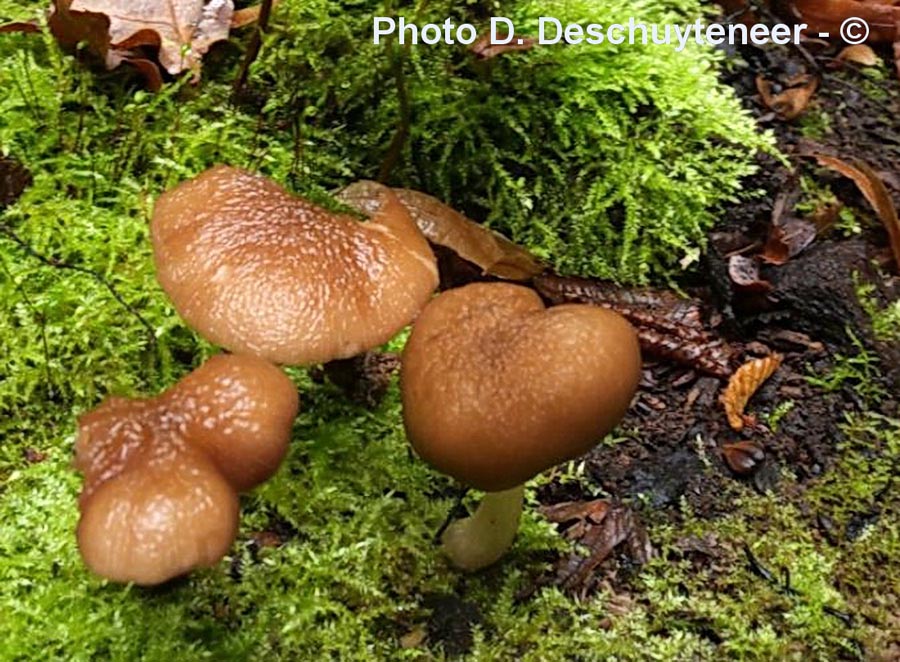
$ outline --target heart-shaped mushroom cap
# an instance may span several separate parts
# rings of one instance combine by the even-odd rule
[[[469,485],[487,491],[500,491],[521,484],[543,470],[586,453],[623,418],[640,380],[641,360],[636,332],[624,318],[610,311],[587,305],[563,305],[547,309],[533,290],[505,283],[481,284],[448,291],[435,298],[419,316],[403,354],[401,373],[404,421],[408,438],[419,455],[437,469]]]
[[[182,318],[206,338],[233,351],[260,356],[276,362],[299,365],[350,357],[387,341],[414,318],[438,284],[434,254],[404,207],[389,188],[368,222],[360,222],[348,215],[335,214],[293,195],[269,179],[236,168],[217,166],[163,194],[156,203],[151,228],[158,279]]]

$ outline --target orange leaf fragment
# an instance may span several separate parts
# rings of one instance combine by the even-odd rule
[[[737,369],[730,379],[720,399],[724,407],[730,426],[736,431],[741,431],[745,425],[744,411],[748,402],[761,385],[773,374],[782,363],[783,357],[779,354],[773,354],[767,357],[750,360]]]
[[[858,44],[846,47],[837,55],[837,60],[851,62],[864,66],[877,66],[882,61],[870,46],[863,44]]]

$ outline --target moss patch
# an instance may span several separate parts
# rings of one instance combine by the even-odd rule
[[[846,459],[803,498],[759,497],[735,483],[735,513],[718,521],[699,521],[683,508],[678,526],[650,512],[651,536],[662,555],[629,584],[580,602],[549,588],[522,602],[515,595],[528,580],[546,569],[545,555],[566,546],[547,524],[530,512],[514,549],[502,565],[471,578],[450,571],[430,539],[454,501],[452,486],[408,455],[395,387],[377,412],[349,406],[332,388],[293,370],[303,404],[289,458],[275,480],[244,500],[240,539],[222,564],[156,591],[110,585],[87,574],[74,546],[78,477],[68,468],[76,417],[108,394],[158,393],[214,351],[181,324],[154,281],[147,237],[147,217],[158,192],[218,161],[251,167],[321,200],[332,186],[377,173],[401,115],[392,73],[399,60],[410,90],[414,124],[393,180],[429,189],[521,239],[565,269],[632,280],[669,277],[676,262],[694,253],[716,207],[734,194],[756,147],[767,145],[715,81],[712,56],[694,49],[677,58],[649,50],[546,49],[476,65],[459,49],[384,51],[363,44],[374,3],[283,0],[254,79],[261,106],[236,108],[227,103],[239,51],[227,44],[209,58],[200,88],[178,81],[154,97],[122,73],[88,72],[45,36],[0,36],[0,150],[26,163],[35,183],[2,217],[36,252],[96,274],[50,267],[3,237],[0,247],[0,660],[336,659],[443,659],[454,643],[429,629],[434,595],[452,595],[474,607],[471,660],[834,659],[853,654],[856,639],[874,651],[890,649],[898,570],[897,492],[883,492],[898,453],[895,424],[870,415],[851,422]],[[561,18],[587,16],[599,21],[620,11],[657,20],[699,12],[696,1],[617,3],[580,1],[552,6]],[[810,528],[810,506],[826,511],[843,528],[859,519],[843,496],[851,493],[866,510],[859,537],[832,545]],[[743,541],[770,567],[787,566],[802,597],[788,598],[750,573],[741,557]],[[693,564],[683,538],[713,536],[715,555],[706,567]],[[38,17],[45,3],[0,0],[0,18]],[[508,9],[526,28],[545,4],[525,2]],[[276,547],[260,547],[253,534],[277,526],[286,530]],[[424,627],[429,634],[422,646],[403,648],[404,636]],[[824,611],[825,606],[858,614],[849,628]],[[483,15],[495,7],[475,2],[465,11]],[[41,462],[25,459],[28,448],[47,455]]]

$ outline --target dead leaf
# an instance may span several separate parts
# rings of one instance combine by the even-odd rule
[[[722,453],[725,461],[731,471],[738,475],[743,476],[748,475],[756,471],[765,458],[765,452],[760,446],[753,442],[746,441],[725,444],[722,448]]]
[[[790,81],[788,86],[780,92],[774,92],[775,84],[760,75],[756,79],[756,85],[764,104],[778,115],[782,120],[792,120],[798,117],[805,111],[817,89],[819,82],[818,78],[807,73]]]
[[[771,283],[761,278],[759,271],[759,262],[754,258],[747,257],[740,255],[732,255],[729,259],[729,264],[728,269],[730,278],[734,284],[744,291],[756,293],[769,293],[773,288]]]
[[[806,33],[815,36],[826,31],[833,38],[839,38],[841,27],[844,21],[851,18],[863,19],[869,25],[870,31],[868,41],[875,43],[890,43],[898,39],[898,22],[900,22],[900,6],[896,6],[894,0],[791,0],[791,15],[799,21],[809,26]]]
[[[759,388],[777,369],[781,364],[783,357],[778,354],[773,354],[767,357],[750,360],[741,366],[731,377],[720,399],[724,407],[730,426],[736,431],[741,431],[745,425],[744,411],[748,402]]]
[[[817,229],[816,225],[806,220],[797,218],[787,218],[772,227],[765,246],[760,256],[763,261],[775,265],[781,265],[800,253],[814,241],[817,235]]]
[[[515,51],[525,51],[530,50],[537,44],[537,40],[532,37],[526,37],[515,35],[509,43],[499,44],[494,44],[491,40],[490,35],[485,35],[474,42],[469,50],[479,58],[484,60],[491,59],[506,52]]]
[[[214,42],[227,39],[234,10],[232,0],[55,0],[49,22],[52,33],[65,46],[72,47],[84,41],[90,50],[101,58],[110,70],[126,60],[145,60],[137,68],[144,69],[152,62],[138,51],[144,47],[156,51],[159,65],[172,76],[188,70],[199,76],[202,57]]]
[[[543,271],[543,267],[530,253],[505,237],[478,224],[432,196],[408,189],[393,189],[396,194],[406,207],[422,232],[431,243],[449,248],[462,258],[480,267],[483,274],[510,280],[528,280]],[[358,181],[345,188],[338,196],[341,200],[365,212],[370,209],[372,201],[376,199],[383,185],[370,181]]]
[[[245,27],[259,20],[261,8],[261,4],[257,4],[246,8],[235,10],[231,19],[231,29],[237,29]],[[273,0],[272,5],[273,10],[279,4],[280,0]]]
[[[556,583],[569,592],[580,592],[589,589],[588,585],[594,570],[608,558],[619,545],[625,543],[629,555],[636,564],[644,564],[653,557],[653,548],[646,531],[630,507],[611,504],[600,523],[586,528],[578,542],[589,550],[589,555],[584,557],[577,553],[567,558],[558,570]]]
[[[5,33],[35,33],[40,32],[40,26],[37,22],[31,21],[25,22],[13,22],[1,25],[0,26],[0,34]]]
[[[858,44],[846,47],[839,53],[836,59],[840,61],[852,62],[864,66],[878,66],[882,61],[870,46],[863,44]]]
[[[609,502],[605,500],[594,500],[586,502],[564,502],[540,508],[540,512],[550,521],[560,525],[565,536],[571,540],[578,540],[583,537],[590,526],[600,524],[608,512]]]
[[[854,160],[852,164],[831,156],[820,154],[813,154],[820,165],[827,167],[854,181],[857,187],[873,208],[888,232],[891,247],[896,264],[900,269],[900,220],[891,195],[884,183],[870,166],[861,160]]]
[[[427,630],[424,624],[421,624],[416,626],[406,634],[401,637],[399,642],[402,649],[411,649],[420,647],[425,641],[427,637]]]

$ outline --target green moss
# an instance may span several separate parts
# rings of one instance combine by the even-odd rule
[[[546,568],[542,555],[567,545],[531,510],[511,555],[499,567],[470,578],[450,571],[430,538],[454,503],[450,484],[410,457],[402,432],[396,386],[377,412],[358,409],[301,371],[291,371],[304,401],[288,459],[275,479],[244,499],[240,539],[222,564],[156,591],[110,585],[86,573],[73,538],[79,480],[69,467],[76,417],[108,394],[156,393],[214,351],[181,324],[154,281],[146,226],[153,199],[164,188],[219,161],[258,169],[319,200],[334,186],[377,172],[399,117],[390,63],[401,55],[415,116],[404,158],[393,171],[395,180],[425,187],[516,235],[566,269],[636,280],[667,275],[712,221],[711,211],[733,194],[754,148],[764,145],[731,97],[715,84],[712,56],[693,49],[678,58],[649,50],[545,49],[477,64],[456,49],[385,52],[362,43],[374,3],[283,0],[253,80],[269,94],[260,112],[227,103],[239,52],[227,45],[208,58],[201,87],[178,82],[150,96],[123,72],[91,73],[42,36],[0,35],[0,151],[22,160],[35,175],[34,185],[0,217],[35,251],[98,275],[49,266],[0,236],[0,660],[444,659],[439,640],[403,650],[400,637],[429,620],[428,594],[452,592],[478,606],[482,616],[470,660],[841,659],[857,637],[876,650],[888,632],[900,554],[896,496],[882,493],[897,452],[896,425],[874,417],[856,418],[847,430],[846,458],[812,489],[809,501],[843,525],[854,519],[853,502],[882,512],[857,539],[831,547],[815,534],[797,500],[756,496],[736,482],[730,488],[736,512],[718,521],[698,520],[685,508],[678,527],[645,511],[661,557],[637,575],[628,597],[607,592],[581,602],[548,588],[521,602],[517,591]],[[559,15],[591,14],[596,21],[621,11],[657,18],[698,11],[697,2],[567,3]],[[803,598],[789,599],[747,572],[739,550],[745,540],[770,567],[787,566]],[[679,538],[714,534],[724,552],[716,564],[696,569],[678,555]],[[268,528],[274,518],[298,531],[281,546],[253,551],[250,533]],[[0,19],[40,16],[44,1],[0,0]],[[823,611],[825,605],[860,614],[856,628],[845,629]],[[527,22],[543,5],[523,3],[509,10]],[[586,481],[575,462],[564,471],[565,480]],[[26,448],[47,454],[43,462],[25,462]]]
[[[654,45],[545,47],[479,62],[463,47],[405,47],[371,44],[372,15],[380,10],[377,2],[342,3],[318,1],[286,4],[256,71],[270,95],[267,110],[297,124],[298,139],[326,146],[360,176],[378,176],[398,127],[408,118],[408,136],[399,160],[389,175],[392,182],[427,190],[512,236],[564,271],[635,282],[672,276],[680,262],[696,260],[716,210],[737,196],[741,177],[752,172],[753,151],[771,147],[771,140],[759,134],[733,95],[716,81],[713,53],[692,47],[680,54]],[[648,23],[681,21],[701,13],[700,3],[690,0],[643,2],[580,0],[573,2],[503,2],[394,4],[396,13],[425,22],[451,17],[482,23],[489,12],[511,17],[521,34],[537,34],[537,16],[552,15],[563,21],[609,22],[627,15]],[[347,175],[340,171],[330,174],[336,182]]]

